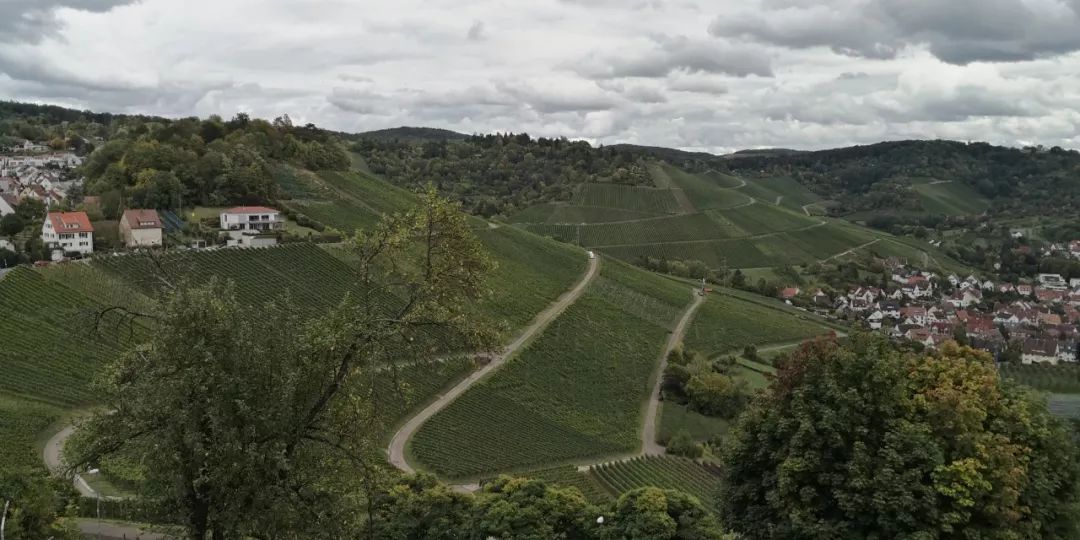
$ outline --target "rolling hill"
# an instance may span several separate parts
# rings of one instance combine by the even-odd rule
[[[656,187],[646,187],[611,184],[581,184],[568,203],[548,203],[528,208],[510,218],[512,223],[529,231],[608,254],[631,263],[646,257],[671,260],[700,261],[712,268],[758,269],[827,261],[862,250],[882,256],[901,255],[919,264],[925,262],[948,269],[963,267],[927,244],[909,238],[900,238],[843,221],[815,215],[822,199],[788,176],[748,179],[714,171],[696,175],[668,165],[655,164],[649,168]]]

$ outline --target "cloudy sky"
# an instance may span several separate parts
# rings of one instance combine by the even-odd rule
[[[718,152],[757,147],[821,148],[905,138],[984,140],[1007,145],[1041,144],[1080,148],[1080,0],[532,0],[0,0],[0,98],[61,104],[96,110],[181,116],[218,114],[228,117],[241,110],[268,119],[286,112],[296,120],[350,132],[414,124],[467,132],[526,131],[534,135],[582,138],[605,144],[625,142]]]

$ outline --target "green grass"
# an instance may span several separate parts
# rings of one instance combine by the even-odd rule
[[[678,213],[680,209],[678,202],[671,190],[630,186],[618,184],[583,184],[578,187],[573,199],[573,204],[579,206],[611,208],[655,215],[671,214]]]
[[[426,469],[451,478],[476,477],[502,471],[534,469],[552,464],[632,452],[638,448],[642,408],[650,390],[649,382],[667,333],[689,301],[689,287],[618,263],[607,261],[597,282],[520,354],[487,379],[478,384],[425,424],[412,440],[411,453]]]
[[[952,216],[958,216],[980,214],[986,211],[990,206],[989,200],[967,185],[960,182],[953,181],[944,183],[916,183],[912,187],[919,198],[923,207],[927,212]]]
[[[662,403],[657,435],[658,442],[665,444],[673,436],[681,431],[686,431],[696,440],[700,442],[706,441],[719,434],[725,433],[730,429],[731,421],[722,418],[706,416],[692,410],[688,406],[669,401]]]
[[[692,174],[670,166],[664,165],[663,170],[671,180],[675,187],[680,188],[699,211],[714,209],[726,209],[750,203],[753,199],[734,188],[742,183],[736,179],[716,173],[701,175]]]
[[[614,496],[643,487],[654,487],[681,490],[698,498],[706,508],[715,508],[715,498],[720,490],[720,478],[717,466],[677,457],[640,457],[630,460],[603,465],[590,469],[588,474],[592,476]]]
[[[741,350],[746,346],[807,339],[831,331],[810,318],[803,319],[798,315],[747,301],[725,294],[714,294],[702,305],[688,329],[684,342],[687,348],[711,355],[722,354]]]

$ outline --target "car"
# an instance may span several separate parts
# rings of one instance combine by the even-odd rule
[[[595,259],[596,257],[596,256],[595,252],[591,251],[589,251],[587,252],[589,260],[590,259]]]

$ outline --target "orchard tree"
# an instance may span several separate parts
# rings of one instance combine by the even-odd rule
[[[901,352],[882,337],[856,334],[849,345],[839,346],[834,338],[805,343],[782,367],[769,391],[750,405],[728,437],[724,455],[724,485],[717,510],[724,524],[748,539],[923,538],[1003,539],[1066,539],[1079,537],[1078,449],[1065,426],[1048,413],[1045,404],[1017,386],[1002,381],[989,354],[950,343],[931,355]]]
[[[375,381],[394,377],[397,360],[432,358],[449,350],[485,350],[494,344],[492,332],[474,324],[467,307],[484,294],[484,277],[493,266],[458,208],[429,192],[418,209],[388,218],[368,234],[358,236],[353,246],[358,264],[353,292],[326,315],[310,321],[286,296],[258,307],[242,303],[231,285],[212,281],[202,284],[176,283],[147,322],[153,328],[149,339],[106,368],[101,389],[109,412],[96,415],[78,431],[84,451],[73,462],[77,467],[120,452],[136,463],[150,464],[140,497],[169,510],[191,538],[347,537],[361,529],[370,510],[361,503],[382,484],[384,471],[368,459],[381,439]]]

